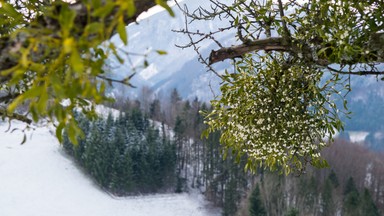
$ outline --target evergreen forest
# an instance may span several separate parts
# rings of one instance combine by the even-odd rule
[[[182,100],[176,89],[166,98],[157,98],[137,100],[119,99],[115,103],[107,104],[111,111],[119,111],[91,120],[80,114],[76,115],[79,124],[85,133],[85,137],[79,140],[77,145],[72,144],[65,135],[63,145],[65,150],[102,189],[116,196],[121,196],[150,193],[187,192],[191,190],[199,190],[214,206],[221,207],[223,216],[247,215],[289,216],[300,215],[359,215],[378,216],[384,214],[384,168],[383,153],[373,152],[362,146],[355,145],[339,139],[322,153],[329,163],[331,168],[319,169],[309,167],[302,173],[294,173],[288,176],[260,168],[255,175],[244,170],[247,158],[226,151],[224,155],[220,145],[219,132],[213,133],[207,138],[202,138],[201,134],[206,127],[199,111],[211,109],[205,103],[198,100]]]

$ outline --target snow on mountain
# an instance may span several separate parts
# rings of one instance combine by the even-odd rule
[[[219,88],[220,80],[211,72],[207,72],[206,68],[197,59],[197,55],[193,48],[181,49],[174,45],[184,45],[190,42],[187,36],[179,33],[171,32],[175,30],[185,29],[185,16],[174,3],[171,5],[176,15],[173,19],[162,7],[157,6],[142,14],[139,18],[138,24],[132,24],[126,27],[129,38],[129,43],[126,47],[116,34],[111,41],[118,47],[125,52],[133,54],[126,58],[124,64],[119,66],[113,67],[111,76],[118,78],[123,78],[133,73],[132,67],[138,67],[137,73],[131,81],[136,88],[125,88],[123,91],[120,87],[112,89],[113,94],[122,94],[131,97],[140,97],[141,88],[144,86],[148,87],[159,96],[168,96],[173,88],[177,88],[180,94],[183,98],[192,99],[196,97],[208,102],[215,95],[219,95]],[[226,19],[216,19],[208,21],[194,22],[188,26],[190,31],[208,32],[217,30],[218,27],[226,27],[230,25]],[[365,88],[372,85],[383,98],[384,96],[384,88],[376,83],[375,78],[359,77],[353,77],[351,83],[353,88],[356,88],[356,98],[360,100],[359,91],[360,87]],[[215,36],[217,40],[221,42],[223,46],[228,46],[240,43],[235,41],[235,32],[224,32]],[[187,5],[190,12],[193,11],[200,6],[204,8],[210,8],[210,1],[183,0],[185,1],[179,1],[181,6]],[[206,58],[211,51],[219,48],[213,41],[206,40],[199,44],[200,51]],[[218,71],[231,70],[230,62],[221,63],[213,65]],[[147,54],[148,66],[144,69],[139,67],[144,65],[144,57],[136,54]],[[160,55],[156,54],[155,50],[163,50],[167,52],[167,55]],[[223,3],[232,3],[228,0],[223,1]],[[111,58],[112,62],[116,62],[112,56]],[[384,68],[382,64],[380,68]]]
[[[213,98],[211,91],[211,86],[218,94],[219,84],[219,80],[212,72],[207,72],[205,67],[197,61],[197,54],[192,48],[184,49],[183,50],[175,46],[189,44],[189,38],[185,35],[173,32],[171,30],[176,30],[185,29],[185,17],[176,5],[172,7],[176,15],[173,19],[167,12],[157,6],[141,16],[138,24],[131,24],[126,28],[128,33],[129,39],[128,45],[125,47],[116,34],[112,39],[116,46],[129,53],[149,54],[147,58],[149,65],[145,69],[139,70],[132,80],[132,84],[138,88],[125,90],[124,93],[132,97],[139,96],[141,87],[146,86],[159,95],[163,94],[168,95],[173,88],[177,88],[182,97],[187,98],[193,98],[197,96],[201,99],[206,100]],[[132,66],[143,66],[143,56],[131,55],[130,60],[126,59],[125,64],[113,69],[112,73],[114,77],[122,78],[132,73]],[[224,27],[229,25],[225,20],[221,21],[216,19],[208,22],[197,22],[192,24],[189,30],[193,31],[198,29],[207,32],[220,26]],[[187,4],[189,11],[193,11],[200,6],[207,8],[211,7],[209,1],[198,1],[186,0],[179,3],[182,5]],[[207,56],[212,49],[217,49],[218,47],[208,41],[200,44],[202,53]],[[233,40],[233,34],[229,33],[218,35],[220,41],[225,41],[224,46],[232,44]],[[218,64],[214,66],[219,70],[223,71],[229,64]],[[163,50],[167,52],[167,55],[158,55],[155,50]],[[119,94],[122,90],[115,89],[114,93]]]
[[[195,216],[220,215],[217,211],[209,211],[201,194],[173,194],[127,197],[121,198],[112,197],[97,187],[91,179],[78,169],[71,160],[67,158],[58,142],[48,127],[37,127],[34,131],[27,132],[28,141],[24,145],[20,145],[23,135],[20,131],[9,132],[5,133],[8,127],[8,123],[0,122],[0,216],[83,216],[87,215],[98,216],[174,216],[186,215]],[[25,128],[22,123],[12,122],[12,128]]]

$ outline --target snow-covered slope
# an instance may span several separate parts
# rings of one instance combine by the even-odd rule
[[[213,73],[207,72],[205,67],[197,61],[197,57],[196,53],[192,48],[184,49],[177,48],[175,45],[184,45],[190,42],[186,35],[173,32],[171,30],[176,30],[185,29],[185,18],[183,14],[177,6],[172,6],[176,16],[172,19],[166,11],[156,8],[143,15],[138,24],[133,24],[127,27],[129,39],[128,46],[124,46],[117,35],[111,39],[118,47],[127,52],[134,53],[150,53],[147,59],[149,64],[144,70],[139,70],[131,83],[139,88],[126,90],[125,93],[131,96],[138,96],[142,86],[150,87],[155,93],[169,95],[173,88],[177,88],[182,97],[187,98],[192,98],[196,96],[205,100],[212,99],[212,95],[209,83],[216,92],[218,90],[219,80]],[[143,66],[143,56],[130,55],[131,61],[127,59],[124,65],[113,69],[113,77],[123,77],[132,73],[131,66],[131,62],[136,66]],[[191,31],[198,29],[205,32],[215,29],[219,26],[223,27],[228,25],[227,21],[213,20],[214,21],[194,23],[191,26]],[[189,10],[192,11],[201,6],[205,8],[209,8],[209,1],[183,0],[180,5],[188,5]],[[199,44],[201,47],[201,52],[207,56],[212,49],[217,49],[217,45],[207,42]],[[220,41],[223,41],[224,46],[230,45],[233,41],[233,34],[228,33],[218,36]],[[163,50],[167,52],[167,55],[160,55],[156,54],[155,50]],[[219,71],[224,69],[225,64],[219,64],[215,65]],[[115,93],[121,92],[121,90],[116,90]]]
[[[20,145],[23,136],[20,131],[4,133],[9,124],[0,122],[0,216],[7,216],[113,216],[198,216],[219,215],[218,212],[209,212],[200,194],[173,194],[115,198],[102,191],[66,157],[56,139],[46,127],[38,128],[32,133],[32,137],[28,136],[28,141],[24,145]],[[23,128],[22,124],[13,122],[13,127]]]
[[[111,89],[116,94],[123,94],[130,97],[136,97],[140,96],[141,88],[144,86],[148,87],[159,96],[168,96],[173,88],[177,88],[180,94],[184,98],[191,99],[196,96],[202,100],[207,101],[211,99],[219,93],[219,86],[220,80],[211,72],[207,72],[206,68],[202,64],[198,62],[196,53],[192,48],[180,49],[174,45],[184,45],[190,42],[187,36],[179,33],[171,32],[175,30],[185,29],[185,16],[175,4],[172,8],[176,15],[173,19],[167,12],[158,6],[154,7],[140,17],[138,24],[132,24],[126,27],[129,38],[129,44],[125,47],[117,35],[112,38],[112,42],[123,51],[134,54],[125,59],[125,64],[112,68],[112,77],[119,78],[125,77],[133,73],[132,66],[142,66],[144,62],[143,56],[138,56],[135,54],[148,54],[147,58],[149,65],[144,69],[138,68],[137,73],[132,80],[132,84],[138,88],[122,90],[121,88]],[[216,19],[208,21],[194,22],[188,26],[189,31],[194,31],[205,32],[216,31],[218,27],[226,27],[230,25],[226,19]],[[384,98],[384,89],[381,84],[377,85],[375,78],[357,77],[353,77],[351,83],[353,88],[359,89],[361,87],[365,89],[369,86],[373,86],[376,92],[379,88],[380,93]],[[215,36],[216,39],[221,42],[223,46],[228,46],[240,43],[234,38],[235,32],[225,32]],[[180,4],[188,6],[189,11],[193,11],[200,6],[204,8],[210,8],[210,1],[187,0],[181,1],[179,0]],[[206,58],[211,50],[218,49],[218,46],[212,41],[206,40],[199,44],[200,51]],[[228,62],[212,65],[219,71],[232,68]],[[160,55],[156,54],[155,50],[164,50],[169,54],[165,55]],[[230,3],[233,1],[227,0],[223,0],[222,3]],[[360,99],[357,91],[355,96]],[[111,56],[111,61],[115,62]]]

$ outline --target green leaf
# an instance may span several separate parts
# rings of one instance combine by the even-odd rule
[[[84,71],[84,65],[82,61],[82,59],[77,49],[73,49],[72,53],[71,51],[70,61],[72,69],[76,72],[80,72],[79,73]]]
[[[16,19],[14,20],[19,21],[23,19],[23,18],[22,14],[15,10],[15,9],[11,4],[7,3],[2,3],[2,7],[0,9],[0,13],[3,14],[7,15],[13,19]]]
[[[83,138],[84,138],[84,134],[83,132],[78,126],[75,120],[72,119],[68,124],[67,127],[68,131],[67,129],[69,139],[74,145],[78,145],[78,137]]]
[[[28,56],[28,50],[24,50],[26,51],[23,51],[20,61],[21,65],[25,68],[27,68],[29,63]]]
[[[34,122],[38,122],[39,118],[39,116],[35,108],[35,104],[33,102],[31,105],[30,112],[32,116],[32,118]]]
[[[160,55],[165,55],[168,53],[166,51],[162,50],[156,50],[156,52]]]
[[[7,107],[7,111],[10,113],[13,113],[15,109],[16,109],[18,105],[27,99],[34,98],[40,96],[41,92],[44,90],[44,86],[39,86],[30,89],[23,94],[19,96]]]
[[[68,36],[70,32],[74,25],[74,21],[76,16],[76,12],[75,11],[70,9],[67,4],[63,4],[61,8],[60,14],[59,17],[59,22],[61,26],[61,28],[63,32],[63,36],[66,37]]]
[[[127,8],[127,13],[128,17],[132,17],[134,16],[136,12],[136,8],[135,5],[134,0],[126,0]]]
[[[91,34],[98,33],[104,29],[104,24],[99,22],[95,22],[88,24],[85,28],[85,32],[87,35]]]
[[[117,31],[119,35],[121,40],[122,40],[125,45],[127,45],[128,41],[126,27],[125,29],[125,24],[123,20],[124,19],[120,19],[120,20],[117,27]]]
[[[61,144],[63,140],[62,138],[62,134],[64,133],[62,133],[65,126],[65,124],[66,123],[62,122],[57,126],[56,131],[56,136]]]
[[[320,49],[317,54],[319,56],[321,56],[321,54],[325,53],[326,50],[332,48],[330,47],[325,47],[321,49]]]
[[[74,46],[74,39],[72,38],[66,38],[63,42],[63,49],[64,53],[68,54],[69,53],[71,52]]]
[[[170,15],[170,16],[174,17],[175,15],[171,8],[169,6],[166,2],[167,1],[161,0],[155,0],[156,4],[157,4],[166,9]]]
[[[37,108],[40,113],[46,113],[46,111],[47,105],[46,107],[49,98],[48,95],[47,89],[43,89],[41,95],[39,99],[38,107]]]
[[[95,10],[92,15],[96,17],[100,17],[103,18],[110,14],[113,10],[115,6],[115,3],[114,3],[110,1],[101,7]]]

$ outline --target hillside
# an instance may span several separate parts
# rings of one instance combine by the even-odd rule
[[[122,51],[122,56],[126,57],[123,52],[142,54],[148,54],[147,59],[148,65],[145,69],[141,69],[144,63],[144,57],[140,55],[131,55],[125,59],[124,65],[114,65],[112,72],[113,77],[121,78],[133,73],[132,67],[137,67],[137,72],[131,81],[136,88],[126,88],[122,91],[120,86],[112,90],[116,94],[123,94],[132,98],[140,96],[142,87],[149,87],[159,98],[176,87],[182,97],[191,99],[197,97],[205,101],[212,99],[213,95],[208,84],[210,83],[216,94],[219,87],[220,80],[212,73],[206,72],[206,68],[202,64],[197,61],[197,56],[193,48],[181,49],[175,45],[184,45],[190,42],[187,36],[173,32],[172,30],[179,30],[185,28],[185,17],[176,5],[172,7],[176,15],[174,18],[170,18],[168,13],[157,6],[145,14],[143,14],[137,24],[133,24],[126,27],[129,38],[129,42],[127,46],[122,43],[117,35],[111,39]],[[227,22],[216,19],[205,23],[196,23],[192,29],[207,30],[227,26]],[[180,2],[181,5],[187,4],[189,9],[192,11],[201,6],[208,9],[210,5],[208,1],[197,1],[185,0]],[[201,46],[201,51],[205,56],[213,49],[217,49],[217,45],[210,43],[203,43]],[[231,45],[233,34],[222,34],[220,39],[226,41],[223,45]],[[228,64],[218,64],[214,66],[217,70],[222,71],[230,65]],[[167,55],[158,55],[155,50],[163,50],[167,52]],[[117,62],[112,57],[111,62]]]
[[[130,25],[126,28],[129,36],[129,44],[125,47],[116,35],[112,40],[122,51],[121,53],[126,52],[147,55],[148,66],[143,70],[144,56],[130,55],[123,65],[115,65],[111,71],[111,76],[121,78],[134,72],[132,68],[136,67],[136,73],[131,82],[136,88],[128,88],[116,84],[111,90],[114,95],[138,99],[147,98],[149,94],[163,101],[167,99],[169,92],[176,88],[183,99],[193,99],[197,97],[201,100],[207,102],[220,93],[219,89],[220,81],[212,72],[207,72],[206,68],[197,59],[197,54],[192,48],[182,49],[175,46],[189,44],[189,38],[185,35],[176,33],[171,30],[185,29],[185,17],[178,7],[173,6],[176,16],[172,19],[167,12],[157,7],[142,15],[138,23]],[[352,91],[347,94],[349,111],[352,111],[351,119],[341,116],[345,124],[346,134],[344,138],[348,136],[353,143],[357,140],[368,142],[371,148],[377,150],[383,150],[382,139],[384,133],[382,127],[384,121],[381,117],[377,118],[376,112],[384,102],[384,88],[380,80],[375,77],[365,77],[353,76],[349,78],[344,76],[345,84],[350,84]],[[201,32],[211,32],[228,25],[226,19],[215,19],[202,22],[194,22],[189,25],[190,32],[197,29]],[[215,37],[226,46],[237,44],[233,32],[224,32]],[[206,40],[200,44],[200,51],[204,56],[208,56],[210,51],[219,48],[213,41]],[[209,8],[209,1],[201,2],[189,0],[179,2],[188,6],[189,11],[194,11],[200,5],[205,8]],[[232,68],[229,61],[213,65],[218,71],[231,70]],[[355,132],[365,132],[366,136],[355,138]],[[168,55],[158,55],[154,50],[165,50]],[[324,77],[329,77],[330,73],[325,73]],[[111,62],[117,62],[112,57]],[[344,106],[340,103],[340,110]],[[142,91],[144,86],[146,90]]]
[[[20,146],[23,136],[20,131],[9,132],[5,133],[8,127],[7,123],[1,122],[0,127],[0,189],[1,193],[0,200],[0,215],[13,216],[69,216],[82,216],[86,215],[99,216],[121,216],[125,215],[146,216],[154,215],[159,216],[168,216],[191,215],[195,216],[218,215],[220,213],[207,211],[207,205],[199,194],[172,194],[128,197],[124,198],[115,198],[100,190],[88,176],[84,175],[64,153],[61,147],[49,129],[45,127],[37,128],[32,132],[28,132],[28,142]],[[24,128],[23,124],[12,122],[12,128]]]

